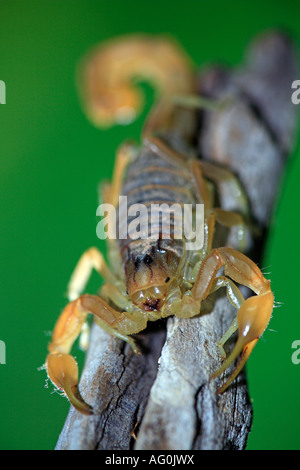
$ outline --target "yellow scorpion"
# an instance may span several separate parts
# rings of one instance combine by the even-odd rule
[[[175,224],[171,225],[171,238],[164,237],[165,225],[160,221],[158,238],[108,238],[108,265],[97,248],[92,247],[83,254],[74,271],[68,286],[69,301],[56,323],[46,359],[46,370],[53,384],[64,393],[79,412],[91,414],[93,409],[81,398],[78,388],[78,367],[70,352],[74,342],[82,331],[89,313],[93,314],[96,320],[105,330],[131,344],[134,351],[139,352],[131,336],[146,328],[147,322],[173,315],[182,318],[189,318],[200,314],[202,301],[221,287],[225,287],[229,300],[238,311],[237,316],[218,344],[224,364],[211,377],[216,378],[240,356],[233,372],[217,393],[223,392],[241,371],[259,338],[267,327],[272,314],[274,299],[269,280],[265,279],[257,265],[241,252],[229,247],[213,247],[213,243],[216,223],[228,227],[238,227],[239,241],[242,250],[246,226],[247,210],[246,199],[236,177],[227,169],[199,159],[192,154],[173,147],[162,132],[174,129],[187,139],[194,130],[194,111],[197,106],[211,106],[196,95],[194,65],[172,38],[141,35],[132,35],[108,41],[96,48],[85,58],[80,69],[80,94],[84,111],[93,124],[99,127],[107,127],[116,123],[127,124],[136,117],[142,107],[142,98],[132,81],[135,77],[151,79],[158,89],[161,98],[154,107],[142,131],[142,146],[138,149],[127,143],[118,149],[112,182],[103,186],[102,199],[117,209],[120,195],[127,196],[128,204],[142,203],[147,207],[154,203],[165,204],[204,204],[204,244],[199,250],[186,250],[186,238],[175,238]],[[235,213],[213,206],[219,183],[226,184],[236,197],[240,210]],[[105,282],[98,295],[82,294],[93,269],[97,271]],[[226,357],[223,345],[237,329],[238,337],[232,352]],[[236,284],[247,286],[256,294],[245,300]],[[117,224],[124,229],[130,222],[128,216],[119,216]]]

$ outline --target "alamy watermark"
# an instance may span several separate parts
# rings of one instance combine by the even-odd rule
[[[163,203],[159,204],[153,203],[148,206],[141,204],[133,204],[128,207],[127,196],[119,196],[118,215],[117,220],[117,212],[114,206],[108,203],[100,204],[97,209],[96,215],[102,217],[98,223],[96,229],[97,236],[101,239],[125,239],[129,238],[133,240],[142,239],[184,239],[186,243],[186,250],[199,250],[203,247],[204,239],[204,204],[180,204],[176,203],[172,204]]]
[[[300,340],[294,340],[291,346],[291,348],[295,350],[292,354],[291,359],[293,364],[298,365],[300,362]]]
[[[291,100],[293,104],[298,105],[300,102],[300,80],[296,80],[292,82],[291,88],[296,90],[292,93],[291,97]]]
[[[0,340],[0,364],[6,364],[6,345],[4,341]]]
[[[4,81],[0,80],[0,104],[6,104],[6,86]]]

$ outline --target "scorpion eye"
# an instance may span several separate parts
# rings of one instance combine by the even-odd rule
[[[170,277],[168,277],[165,279],[165,283],[168,283],[170,281]]]
[[[146,254],[143,260],[146,265],[151,265],[149,264],[153,263],[153,258],[151,256],[147,255]]]

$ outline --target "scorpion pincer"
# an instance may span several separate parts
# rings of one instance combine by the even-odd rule
[[[159,237],[108,239],[108,265],[97,248],[92,247],[81,256],[68,285],[69,302],[61,314],[55,326],[46,362],[48,376],[56,387],[65,393],[73,406],[80,412],[90,414],[93,410],[80,396],[78,389],[78,368],[75,360],[70,354],[73,343],[81,332],[90,312],[105,330],[131,344],[134,351],[139,352],[131,336],[146,328],[147,322],[173,315],[182,318],[190,318],[200,313],[202,301],[219,288],[225,287],[229,301],[238,309],[237,316],[218,344],[223,363],[211,378],[216,378],[239,357],[235,369],[217,393],[225,391],[242,369],[259,338],[267,327],[272,313],[274,300],[269,281],[265,279],[257,265],[241,252],[229,247],[212,247],[217,223],[227,227],[238,227],[240,245],[242,250],[248,209],[246,199],[236,177],[227,169],[196,158],[188,147],[186,151],[169,144],[164,130],[178,129],[185,142],[193,132],[195,106],[212,106],[195,95],[193,64],[176,43],[164,37],[155,38],[142,35],[135,35],[109,41],[97,48],[86,58],[81,67],[80,84],[82,103],[86,114],[95,126],[104,127],[117,123],[129,123],[141,109],[141,97],[131,83],[131,77],[144,77],[153,81],[159,89],[161,98],[150,114],[142,133],[142,145],[140,149],[128,142],[118,149],[112,182],[102,186],[102,200],[118,208],[120,195],[127,197],[128,205],[142,204],[149,208],[151,204],[160,204],[162,208],[172,204],[204,204],[204,242],[200,249],[187,250],[185,237],[174,237],[176,226],[174,219],[170,225],[170,237],[164,237],[165,226],[162,217],[158,223]],[[215,195],[220,183],[227,185],[237,198],[239,210],[233,212],[214,206]],[[99,295],[81,294],[94,268],[105,281]],[[239,338],[227,358],[223,346],[237,329]],[[247,286],[256,294],[245,300],[237,284]],[[118,218],[117,225],[124,231],[130,223],[130,217],[125,215]]]

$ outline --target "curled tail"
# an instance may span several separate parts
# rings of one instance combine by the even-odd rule
[[[195,90],[194,77],[192,61],[174,40],[166,36],[155,36],[140,34],[134,34],[109,40],[98,46],[84,58],[79,69],[79,90],[83,109],[89,120],[97,127],[109,127],[115,124],[127,124],[134,120],[142,108],[143,100],[140,92],[133,84],[133,78],[146,80],[153,84],[159,95],[176,94],[189,94]]]

